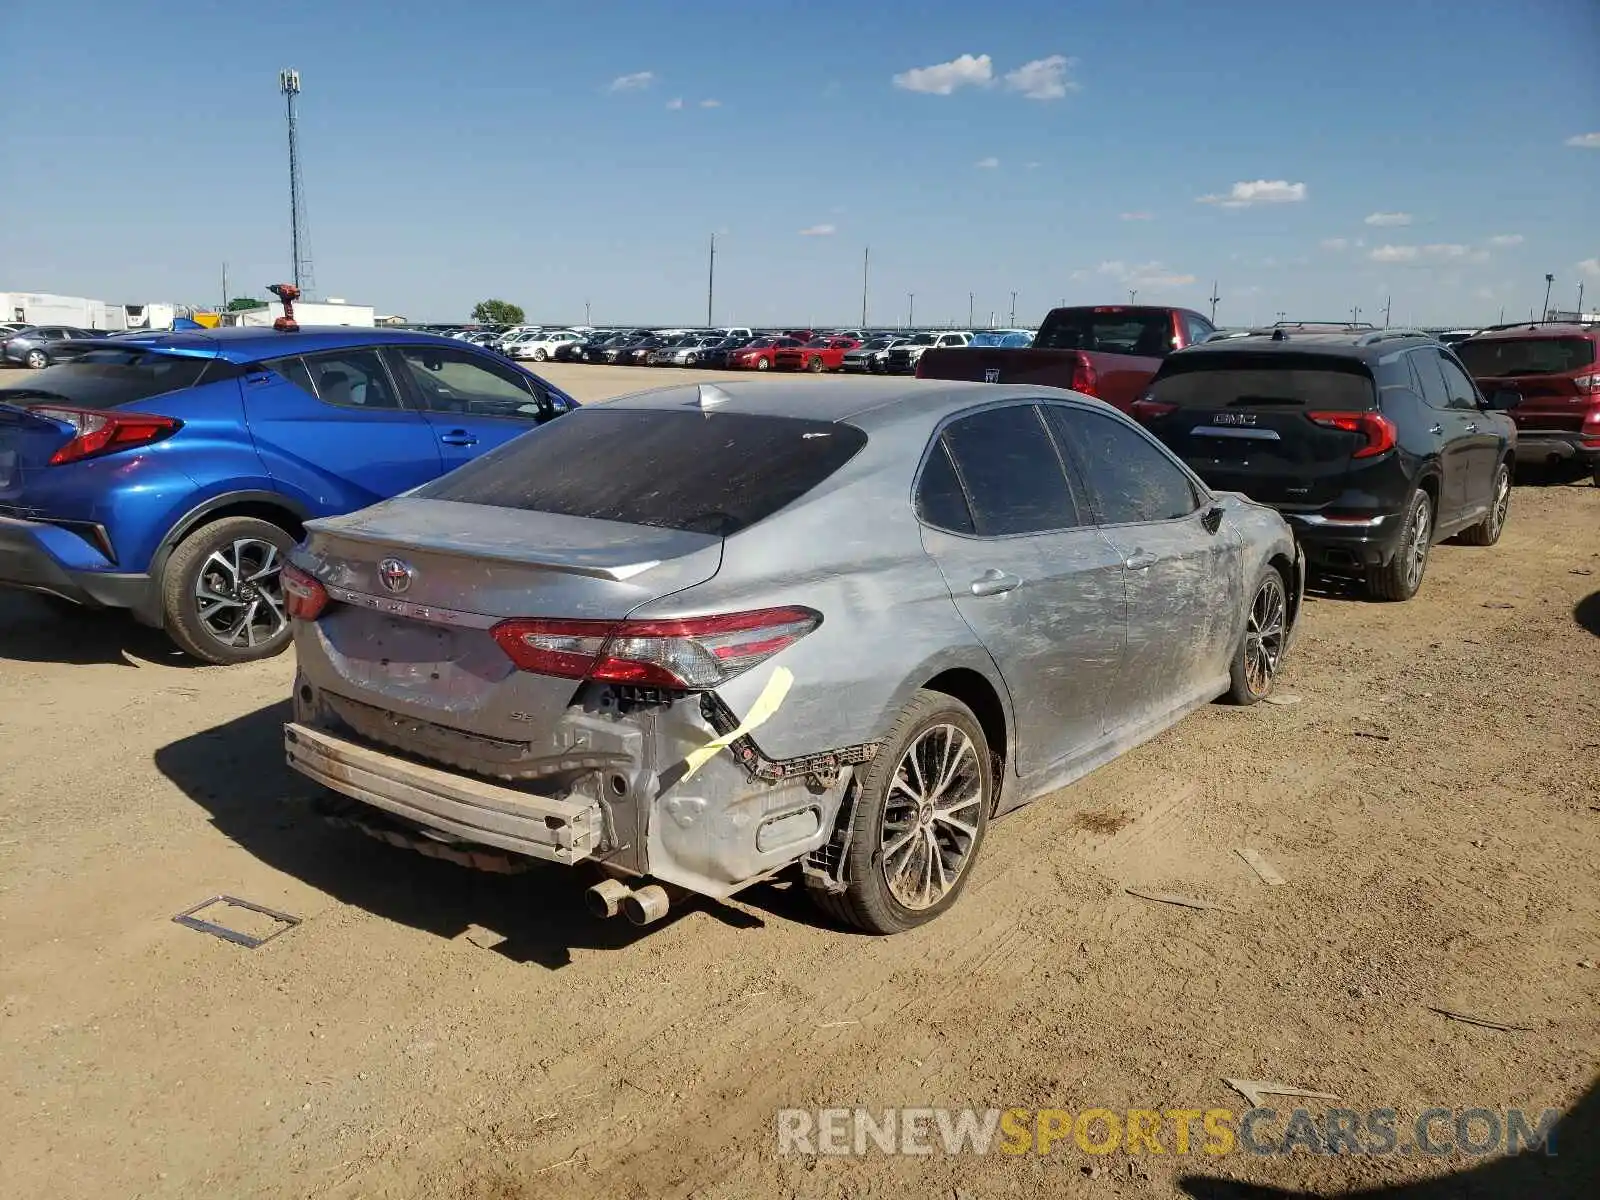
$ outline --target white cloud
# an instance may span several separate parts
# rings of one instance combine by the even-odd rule
[[[670,110],[681,110],[684,106],[684,102],[682,98],[675,98],[667,102],[666,108]]]
[[[1600,132],[1592,132],[1573,136],[1566,139],[1565,144],[1570,147],[1593,149],[1600,149]]]
[[[1409,264],[1440,262],[1483,262],[1488,258],[1487,252],[1460,244],[1396,245],[1387,244],[1374,248],[1368,255],[1370,260],[1378,263]]]
[[[1180,286],[1195,283],[1195,275],[1175,272],[1159,261],[1154,261],[1130,265],[1120,260],[1108,260],[1100,263],[1095,269],[1097,273],[1117,280],[1124,285],[1134,288],[1155,288]]]
[[[1042,164],[1038,161],[1029,161],[1024,164],[1026,169],[1031,170],[1037,169]]]
[[[613,79],[609,86],[610,92],[617,92],[641,90],[650,87],[656,80],[655,72],[649,70],[623,75]]]
[[[973,166],[982,169],[994,169],[1000,166],[998,158],[990,156],[976,161]]]
[[[1409,226],[1414,222],[1411,214],[1403,212],[1374,212],[1365,217],[1364,222],[1367,226],[1378,227],[1398,227]]]
[[[699,107],[707,109],[716,108],[720,107],[722,102],[716,99],[704,99],[699,102]]]
[[[1578,271],[1591,278],[1600,279],[1600,257],[1583,260],[1577,264]]]
[[[904,90],[935,95],[950,95],[961,86],[988,86],[993,80],[992,60],[989,55],[963,54],[951,61],[908,70],[893,77],[893,85]]]
[[[826,236],[833,235],[836,231],[836,225],[824,223],[807,227],[798,231],[800,236]]]
[[[1080,85],[1067,78],[1067,72],[1074,62],[1063,55],[1057,54],[1029,62],[1005,75],[1004,80],[1006,88],[1033,100],[1053,100],[1065,97],[1069,91],[1079,90]]]
[[[1320,243],[1322,249],[1331,252],[1339,252],[1348,248],[1351,244],[1348,239],[1337,237],[1324,239]]]
[[[1302,182],[1290,183],[1283,180],[1236,181],[1227,194],[1212,194],[1198,197],[1198,202],[1217,205],[1227,208],[1244,208],[1259,204],[1291,203],[1304,201],[1308,195],[1307,186]]]
[[[1131,211],[1118,214],[1121,221],[1148,221],[1153,219],[1153,215],[1149,212],[1145,211]]]
[[[1523,235],[1517,234],[1494,235],[1488,239],[1488,244],[1493,247],[1500,248],[1514,247],[1523,243],[1524,239]]]

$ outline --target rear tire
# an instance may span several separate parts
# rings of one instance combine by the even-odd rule
[[[27,367],[34,370],[41,370],[47,368],[50,364],[49,354],[40,349],[33,349],[26,353],[24,360]]]
[[[254,517],[227,517],[206,525],[189,534],[169,556],[162,578],[162,602],[167,632],[180,649],[199,660],[216,665],[228,665],[268,658],[281,653],[290,644],[291,630],[284,614],[280,570],[296,539],[284,529]]]
[[[823,371],[824,367],[823,360],[818,356],[812,356],[807,365],[807,369],[812,373],[819,373]]]
[[[1483,521],[1462,532],[1461,539],[1465,544],[1476,546],[1492,546],[1499,540],[1508,514],[1511,495],[1511,473],[1509,464],[1502,462],[1496,470],[1490,511]]]
[[[853,824],[846,837],[846,869],[851,877],[844,893],[830,893],[811,886],[808,890],[820,909],[836,919],[877,935],[901,932],[933,920],[957,901],[980,849],[994,799],[993,762],[981,728],[968,706],[943,693],[919,690],[892,726],[877,756],[859,777]]]
[[[548,356],[546,351],[542,348],[536,348],[533,352],[533,360],[542,362],[546,360]]]
[[[1394,555],[1387,564],[1367,568],[1366,577],[1368,592],[1375,599],[1385,601],[1403,601],[1411,599],[1419,589],[1425,572],[1431,543],[1433,509],[1428,494],[1419,488],[1414,490],[1406,510],[1406,516]]]
[[[1247,609],[1245,630],[1230,666],[1230,687],[1227,698],[1231,704],[1247,706],[1260,702],[1272,693],[1277,672],[1287,646],[1288,624],[1287,582],[1278,568],[1269,566],[1258,579]]]

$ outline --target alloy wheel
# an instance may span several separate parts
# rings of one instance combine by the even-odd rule
[[[881,827],[879,859],[889,891],[902,907],[918,911],[929,909],[949,894],[970,861],[977,841],[981,808],[986,802],[983,772],[976,747],[966,732],[951,724],[939,724],[924,730],[907,748],[895,770],[885,802]]]
[[[212,552],[202,563],[193,591],[197,614],[207,631],[224,646],[254,648],[272,640],[287,626],[281,588],[282,559],[278,547],[259,538],[239,539]]]
[[[1246,682],[1253,696],[1264,696],[1270,688],[1283,654],[1287,626],[1286,617],[1286,600],[1282,580],[1276,571],[1272,571],[1262,583],[1254,599],[1247,622],[1244,652]]]
[[[1413,592],[1420,586],[1430,546],[1431,511],[1428,499],[1424,494],[1416,499],[1411,522],[1411,539],[1404,551],[1407,557],[1405,563],[1405,574],[1408,591]]]
[[[1491,541],[1497,538],[1503,527],[1508,514],[1511,497],[1511,481],[1509,468],[1502,464],[1496,473],[1495,492],[1490,517],[1489,536]]]
[[[36,370],[41,370],[49,365],[48,355],[41,350],[33,350],[28,352],[25,358],[26,365],[30,368]]]

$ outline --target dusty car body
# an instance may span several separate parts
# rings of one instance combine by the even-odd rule
[[[1304,573],[1290,530],[1278,514],[1234,494],[1213,494],[1154,439],[1100,402],[1049,388],[880,379],[819,389],[796,384],[677,386],[588,406],[434,484],[353,515],[312,522],[285,578],[300,661],[286,752],[294,768],[434,843],[602,867],[601,897],[646,897],[627,912],[641,923],[665,911],[663,883],[718,898],[796,865],[813,892],[865,927],[886,933],[930,919],[955,899],[988,819],[1075,779],[1233,689],[1254,646],[1259,677],[1238,700],[1264,697],[1295,627]],[[1144,465],[1146,483],[1106,470],[1113,450]],[[990,496],[1021,479],[1034,499],[1004,507]]]

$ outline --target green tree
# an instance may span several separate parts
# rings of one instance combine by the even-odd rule
[[[482,324],[500,324],[515,325],[523,323],[525,319],[524,309],[514,304],[496,298],[479,302],[473,309],[471,317],[474,322]]]
[[[244,297],[236,297],[228,301],[227,310],[231,312],[252,309],[266,306],[267,302],[259,299]]]

